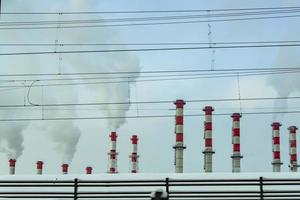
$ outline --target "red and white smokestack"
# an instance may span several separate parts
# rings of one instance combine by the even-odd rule
[[[273,163],[272,161],[273,168],[273,172],[278,172],[282,171],[280,169],[282,164],[280,158],[280,128],[281,124],[278,122],[274,122],[270,125],[272,126],[273,146]]]
[[[69,165],[64,163],[65,164],[62,164],[61,168],[62,166],[62,174],[68,174],[68,171]]]
[[[233,120],[232,131],[232,135],[233,153],[231,157],[232,159],[232,172],[240,172],[240,161],[242,157],[240,151],[240,119],[242,116],[238,113],[233,113],[231,116]]]
[[[15,169],[16,159],[9,159],[9,173],[10,175],[14,175],[15,173]]]
[[[290,157],[290,165],[289,165],[291,173],[292,172],[297,172],[297,168],[300,166],[297,163],[297,148],[296,135],[296,131],[299,129],[295,126],[291,126],[288,128],[289,132],[289,141],[290,147],[289,151]]]
[[[111,140],[111,149],[109,153],[108,153],[110,161],[109,169],[108,172],[111,173],[117,173],[117,158],[118,152],[117,154],[116,149],[117,133],[115,132],[111,132],[110,136]]]
[[[212,156],[214,153],[212,146],[212,112],[214,111],[213,107],[209,106],[205,106],[203,110],[205,112],[204,131],[205,148],[203,152],[204,156],[204,169],[206,173],[212,172]]]
[[[86,174],[92,174],[92,172],[93,168],[91,166],[87,166],[86,169]]]
[[[131,139],[132,145],[133,147],[131,157],[130,155],[131,161],[131,173],[137,173],[138,171],[138,157],[139,157],[137,153],[137,145],[138,139],[137,135],[132,135]]]
[[[43,168],[43,161],[37,161],[36,166],[37,164],[37,169],[36,167],[37,171],[37,174],[40,175],[42,174]]]
[[[184,146],[183,139],[184,139],[183,134],[183,108],[185,104],[186,104],[184,100],[177,100],[173,103],[177,106],[176,107],[175,126],[176,142],[175,146],[173,147],[175,150],[175,172],[178,173],[183,173],[183,151],[186,147]]]

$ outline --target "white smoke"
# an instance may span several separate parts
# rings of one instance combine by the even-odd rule
[[[1,123],[0,126],[1,133],[0,136],[0,151],[5,153],[7,157],[7,159],[14,158],[12,159],[17,159],[22,153],[24,149],[23,144],[23,137],[22,132],[25,127],[26,127],[26,123],[10,124],[5,124]]]
[[[269,79],[269,83],[272,85],[276,92],[278,97],[286,97],[290,96],[293,92],[299,92],[300,90],[300,84],[299,73],[288,73],[290,74],[274,75]],[[284,67],[289,68],[289,67],[293,68],[300,67],[300,49],[295,47],[283,47],[279,50],[277,58],[275,62],[275,68],[278,67]],[[280,100],[275,102],[274,107],[276,108],[280,108],[280,110],[286,111],[288,108],[288,101],[286,100]],[[275,120],[279,117],[277,114],[275,117],[274,115],[274,120]]]
[[[137,58],[129,53],[124,52],[107,54],[62,55],[61,69],[58,69],[58,56],[37,56],[33,58],[24,56],[7,58],[4,62],[8,66],[13,66],[16,68],[1,68],[1,73],[39,73],[56,72],[60,71],[65,72],[108,72],[131,71],[139,72],[139,63]],[[4,42],[27,43],[31,43],[54,42],[56,40],[60,43],[122,43],[117,34],[110,30],[99,28],[101,29],[74,29],[42,30],[39,32],[35,30],[0,32],[0,41]],[[54,143],[57,150],[62,153],[62,161],[70,164],[76,151],[76,147],[80,137],[80,130],[75,122],[71,121],[44,121],[42,122],[31,122],[34,126],[36,132],[43,133]],[[8,157],[18,158],[22,153],[24,148],[22,131],[28,126],[27,122],[8,124],[3,121],[0,125],[0,151],[5,152]],[[130,99],[130,83],[113,84],[89,85],[82,87],[94,94],[94,102],[128,102]],[[32,88],[29,100],[37,104],[58,103],[70,102],[74,103],[78,102],[77,96],[82,92],[82,90],[66,87],[54,89],[45,87],[42,101],[41,88]],[[61,1],[58,0],[49,2],[48,6],[54,11],[74,11],[72,10],[87,11],[97,8],[98,1],[83,1],[79,0]],[[129,108],[129,104],[121,105],[112,105],[102,106],[104,115],[110,117],[121,117],[107,121],[108,128],[115,130],[121,126],[125,121],[125,115]],[[26,5],[23,0],[11,0],[2,5],[2,11],[15,11],[15,8],[22,7],[22,12],[31,11],[45,11],[45,2],[41,3],[34,1],[26,1]],[[76,117],[78,113],[75,110],[61,110],[45,111],[45,118],[50,117]],[[5,98],[0,98],[0,103],[4,105],[9,104],[15,104],[11,99],[16,99],[17,103],[23,102],[24,94],[20,92],[18,93],[13,93]],[[52,17],[54,16],[41,15],[37,16],[26,16],[26,20],[30,21],[43,20],[57,20]],[[13,110],[9,111],[9,115],[4,111],[1,110],[0,116],[3,118],[18,118],[19,114],[15,114]],[[3,21],[14,21],[22,20],[22,16],[4,16],[0,19]],[[124,46],[120,47],[113,46],[105,46],[105,48],[124,48]],[[99,49],[99,47],[88,47],[88,50]],[[25,51],[29,49],[25,49],[20,48],[14,51]],[[68,48],[61,47],[56,50],[68,50]],[[58,19],[64,20],[65,15]],[[130,78],[131,83],[136,79]],[[33,49],[34,52],[40,49]],[[99,15],[95,17],[99,20]],[[42,117],[39,113],[37,117]],[[70,15],[65,17],[69,19]],[[86,18],[90,18],[87,14]]]

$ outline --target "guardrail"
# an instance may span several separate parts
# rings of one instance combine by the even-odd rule
[[[258,179],[213,179],[209,180],[189,179],[170,179],[170,178],[154,180],[86,180],[76,179],[67,181],[63,180],[59,180],[51,181],[47,180],[43,181],[37,180],[14,180],[0,181],[0,199],[72,199],[76,200],[95,199],[108,199],[112,200],[137,199],[143,200],[150,199],[150,193],[159,188],[164,190],[168,195],[168,200],[264,200],[283,200],[300,199],[300,179],[274,179],[261,177]]]

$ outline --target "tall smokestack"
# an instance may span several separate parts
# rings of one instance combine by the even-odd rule
[[[186,104],[184,100],[177,100],[173,103],[177,106],[176,107],[175,126],[176,142],[175,146],[173,147],[175,150],[175,172],[178,173],[183,173],[183,151],[186,147],[184,146],[183,139],[183,108],[185,104]]]
[[[213,107],[209,106],[207,106],[202,110],[205,112],[204,131],[205,148],[203,152],[204,156],[204,169],[206,173],[212,172],[212,156],[214,153],[212,146],[212,112],[214,111]]]
[[[274,122],[270,125],[272,126],[273,146],[273,163],[272,161],[273,168],[273,172],[280,172],[280,169],[282,164],[280,158],[280,131],[279,131],[281,124],[278,122]]]
[[[232,135],[233,153],[231,157],[232,159],[232,172],[240,172],[240,161],[242,157],[240,151],[240,119],[242,116],[238,113],[233,113],[231,116],[233,120],[232,129]]]
[[[37,174],[40,175],[43,173],[43,161],[37,161],[36,166],[37,164],[37,169],[36,167],[37,171]]]
[[[297,148],[296,135],[296,131],[299,129],[295,126],[291,126],[288,128],[289,132],[289,143],[290,147],[289,151],[290,157],[290,165],[289,165],[291,173],[292,172],[297,172],[297,168],[299,167],[297,163]]]
[[[92,172],[93,168],[91,166],[87,166],[86,169],[86,174],[92,174]]]
[[[9,173],[10,175],[14,175],[15,173],[15,169],[16,159],[9,159]]]
[[[62,164],[61,168],[62,166],[62,174],[68,174],[68,171],[69,165],[64,163],[65,164]]]
[[[132,145],[133,147],[131,157],[130,155],[131,161],[131,173],[137,173],[138,171],[138,157],[139,157],[137,153],[137,147],[138,139],[137,135],[132,135],[131,139]]]
[[[111,132],[110,136],[111,140],[111,149],[109,153],[108,154],[110,159],[110,163],[108,172],[111,173],[117,173],[117,157],[118,153],[116,151],[116,144],[117,136],[116,132]]]

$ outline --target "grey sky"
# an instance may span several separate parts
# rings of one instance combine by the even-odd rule
[[[58,55],[6,56],[0,57],[1,73],[43,73],[101,71],[135,71],[197,69],[211,69],[211,50],[188,50],[186,51],[119,53],[76,55],[63,55],[61,64]],[[149,42],[208,42],[208,23],[192,24],[81,29],[59,30],[0,30],[0,43],[53,43],[57,40],[62,43],[83,42],[109,43],[118,42],[130,43]],[[123,1],[95,0],[58,1],[30,0],[3,0],[3,12],[31,12],[102,11],[130,10],[210,9],[289,6],[298,6],[296,1],[213,1],[190,0],[185,2],[178,0],[165,0],[158,2],[142,0]],[[139,135],[140,172],[173,172],[174,153],[172,147],[175,143],[174,118],[145,119],[129,119],[116,131],[119,135],[117,145],[119,154],[118,167],[120,172],[129,172],[129,155],[131,151],[130,138],[133,133]],[[282,170],[288,172],[288,126],[293,125],[300,126],[299,113],[282,116],[260,115],[244,115],[241,120],[241,132],[242,172],[271,171],[271,124],[274,119],[279,120],[283,125],[281,130]],[[190,99],[233,98],[238,97],[237,77],[231,78],[153,82],[138,82],[130,85],[130,101]],[[299,18],[278,19],[211,23],[212,41],[218,42],[235,41],[257,41],[298,40]],[[94,166],[94,173],[104,173],[108,167],[109,135],[113,128],[108,128],[109,121],[101,120],[91,120],[89,121],[74,121],[73,125],[82,131],[70,169],[71,173],[82,173],[87,165]],[[299,63],[299,48],[285,48],[217,49],[215,53],[215,69],[232,68],[281,67],[296,67]],[[63,155],[55,150],[56,143],[47,137],[43,128],[45,124],[32,121],[24,131],[24,151],[17,161],[17,173],[26,174],[35,174],[35,163],[39,158],[45,162],[45,173],[59,173]],[[128,93],[128,84],[110,86],[72,87],[68,86],[44,88],[44,103],[66,102],[117,101],[125,101]],[[242,97],[278,96],[275,86],[286,86],[282,90],[295,86],[288,95],[299,95],[299,85],[297,75],[279,75],[272,77],[264,76],[240,78],[240,91]],[[186,117],[184,130],[186,150],[184,152],[184,172],[203,172],[203,117]],[[232,122],[230,116],[214,116],[213,120],[214,158],[214,172],[230,172],[232,147],[231,142],[231,128]],[[174,114],[174,105],[162,104],[164,105],[138,105],[140,115]],[[2,15],[0,21],[37,20],[56,20],[71,19],[71,16],[18,16]],[[24,90],[1,91],[1,104],[24,103]],[[14,110],[7,112],[0,110],[1,117],[41,117],[41,110],[23,112]],[[229,103],[211,103],[217,112],[240,112],[239,102]],[[115,106],[103,111],[78,111],[78,116],[99,116],[119,114]],[[274,101],[264,102],[242,102],[242,110],[266,107],[273,109]],[[185,114],[202,113],[203,103],[190,103],[185,106]],[[74,116],[73,111],[45,111],[45,116]],[[0,174],[7,174],[7,156],[1,153],[0,160]],[[42,88],[37,88],[32,91],[32,101],[40,102],[42,98]],[[18,127],[24,124],[1,122],[0,136],[9,127]],[[15,49],[11,48],[0,48],[0,52],[32,50],[27,47]],[[124,17],[123,15],[100,15],[93,18],[105,18]],[[136,105],[131,105],[127,115],[136,115]],[[288,107],[297,107],[297,101],[289,101]],[[41,48],[33,50],[49,50],[49,46]],[[283,102],[276,102],[277,107]],[[147,110],[152,108],[161,110]]]

